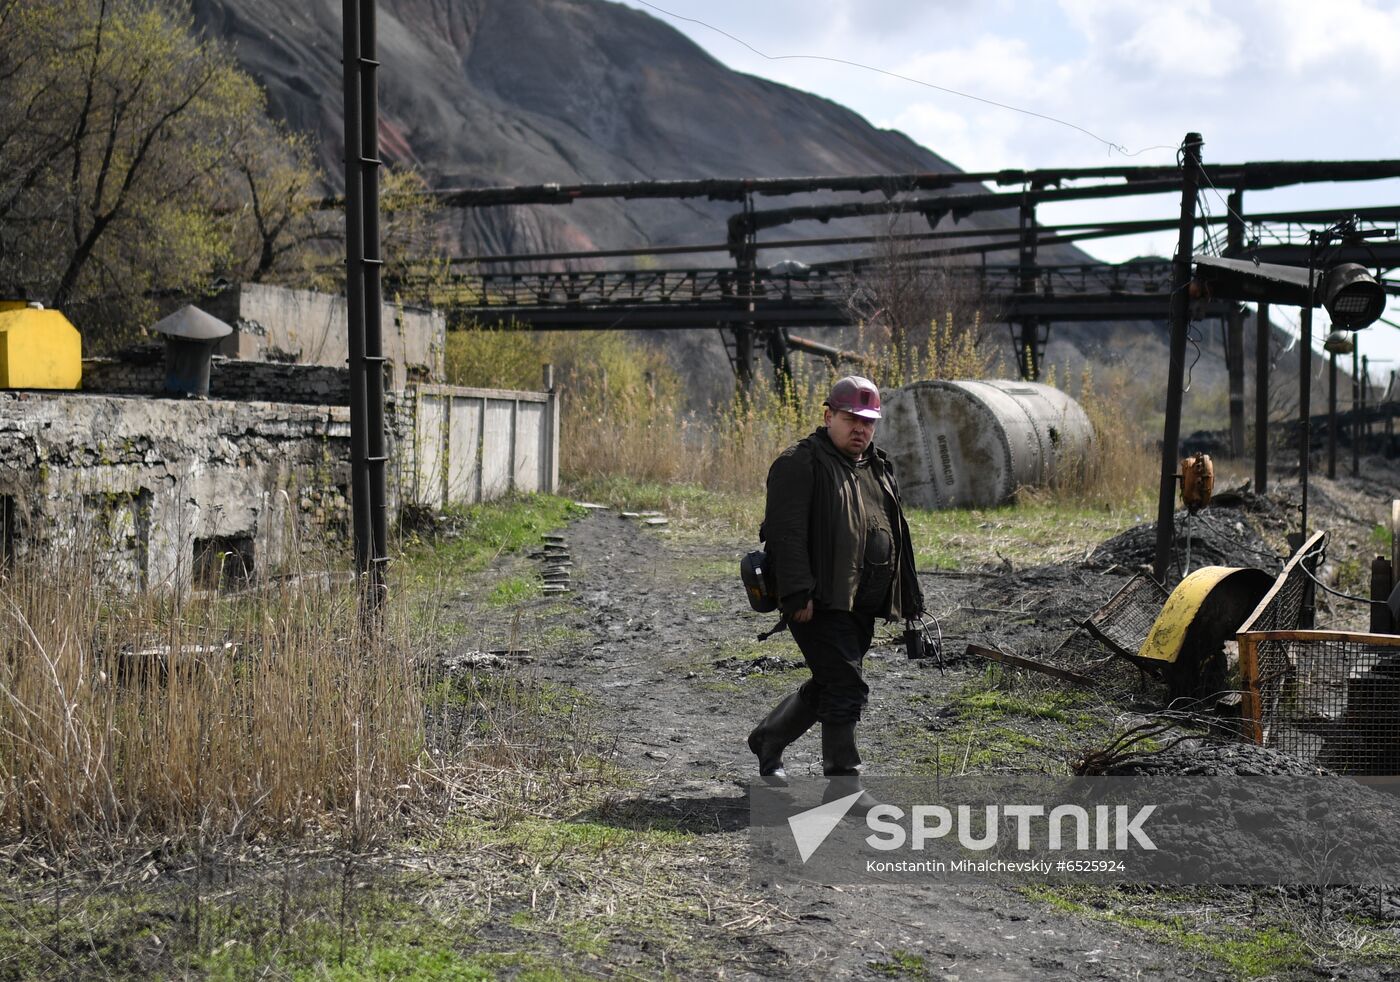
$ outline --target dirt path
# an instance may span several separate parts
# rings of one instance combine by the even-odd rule
[[[750,881],[747,854],[733,845],[746,842],[748,810],[745,785],[755,765],[743,738],[772,703],[806,677],[787,637],[755,649],[754,634],[772,622],[748,610],[733,573],[745,544],[641,526],[608,511],[592,513],[566,530],[575,565],[569,643],[541,654],[534,666],[543,678],[579,688],[604,708],[604,726],[615,729],[617,763],[652,779],[633,806],[695,834],[731,839],[716,855],[739,855],[733,867],[710,875],[738,884]],[[889,887],[755,889],[787,914],[763,939],[735,936],[735,959],[723,974],[789,978],[1170,979],[1231,977],[1219,968],[1140,936],[1039,907],[1009,888]],[[871,653],[872,703],[861,731],[870,774],[904,773],[906,749],[894,735],[897,721],[935,717],[940,696],[985,668],[981,665],[954,665],[947,674],[904,659],[902,649],[891,646]],[[981,577],[932,576],[924,580],[934,613],[999,602]],[[990,641],[1000,629],[1050,637],[1072,623],[1075,613],[1063,604],[1060,618],[1024,617],[1009,626],[997,618],[982,633]],[[792,772],[819,774],[819,743],[814,730],[786,755]],[[1122,580],[1063,572],[1082,579],[1077,604],[1093,610]],[[965,614],[944,619],[952,650],[981,628]],[[1013,588],[1023,594],[1037,588],[1033,574]],[[1040,583],[1042,594],[1064,591],[1064,584]]]

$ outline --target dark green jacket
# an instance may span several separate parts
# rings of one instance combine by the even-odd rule
[[[831,443],[824,426],[783,452],[773,463],[768,474],[765,516],[760,532],[776,575],[783,613],[791,614],[803,608],[810,598],[818,608],[852,611],[862,572],[867,524],[863,513],[856,466]],[[885,453],[872,446],[866,454],[884,492],[894,534],[896,576],[886,611],[879,612],[887,619],[914,616],[923,611],[923,599],[916,575],[911,542],[893,470]]]

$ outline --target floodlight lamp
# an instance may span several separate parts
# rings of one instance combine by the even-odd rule
[[[1333,330],[1324,341],[1324,349],[1328,352],[1335,355],[1344,355],[1352,353],[1355,347],[1353,339],[1347,331],[1339,330]]]
[[[1355,263],[1344,263],[1328,270],[1322,283],[1320,293],[1322,305],[1328,312],[1334,324],[1353,331],[1367,327],[1380,317],[1386,307],[1386,297],[1384,289],[1363,265]]]

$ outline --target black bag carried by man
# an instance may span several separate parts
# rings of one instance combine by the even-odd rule
[[[742,558],[740,565],[741,576],[747,597],[752,609],[757,612],[766,613],[777,609],[779,605],[776,577],[770,566],[766,550],[756,550],[748,553]]]

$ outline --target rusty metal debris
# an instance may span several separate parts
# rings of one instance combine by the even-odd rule
[[[1014,667],[1028,669],[1079,685],[1092,688],[1097,685],[1095,680],[1085,675],[996,649],[970,643],[965,650],[966,655],[979,657]]]

